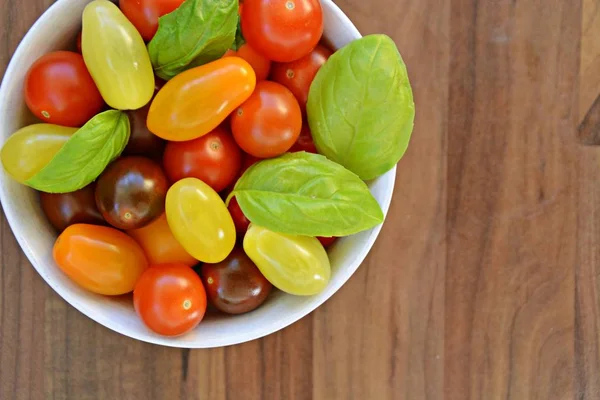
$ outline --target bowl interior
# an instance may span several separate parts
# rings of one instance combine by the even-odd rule
[[[253,312],[238,316],[207,315],[204,321],[192,332],[181,337],[169,338],[157,335],[148,330],[135,315],[130,295],[113,298],[92,294],[78,287],[59,270],[52,259],[52,248],[57,235],[40,209],[37,192],[14,181],[0,167],[0,198],[8,221],[21,247],[37,271],[50,286],[70,304],[102,325],[133,338],[162,345],[193,348],[204,348],[224,346],[255,339],[276,331],[298,320],[316,308],[337,291],[359,266],[373,244],[381,227],[339,240],[329,251],[332,268],[332,277],[327,289],[318,295],[310,297],[296,297],[275,291],[264,305]],[[89,0],[58,0],[33,26],[22,41],[15,53],[5,74],[0,91],[0,136],[2,143],[16,130],[36,121],[25,105],[22,88],[25,75],[30,65],[43,54],[60,49],[73,49],[81,24],[81,13]],[[360,33],[331,0],[322,0],[325,23],[325,39],[334,48],[338,48],[360,37]],[[386,214],[388,209],[393,191],[395,168],[383,176],[369,183],[369,187]],[[55,21],[60,21],[60,28],[56,28]]]

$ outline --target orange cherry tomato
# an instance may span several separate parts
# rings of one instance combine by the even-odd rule
[[[245,43],[236,51],[231,49],[226,52],[224,56],[225,57],[237,56],[247,61],[252,67],[256,75],[256,82],[266,80],[269,75],[271,68],[271,61],[253,48],[249,44]]]
[[[132,291],[139,277],[147,267],[148,263],[143,251],[136,241],[124,233],[116,229],[109,227],[84,224],[75,224],[66,228],[56,241],[53,250],[54,259],[63,272],[76,283],[82,287],[92,292],[105,295],[121,295]]]
[[[188,253],[175,238],[170,229],[167,222],[166,216],[164,213],[148,225],[142,228],[126,232],[137,241],[144,251],[150,264],[178,263],[193,266],[199,262]]]
[[[176,336],[188,332],[198,325],[203,318],[207,306],[206,293],[200,278],[191,268],[181,264],[164,264],[149,267],[143,274],[135,286],[134,295],[134,307],[138,315],[147,327],[159,334],[167,336]]]
[[[228,116],[231,112],[250,97],[256,85],[256,76],[250,64],[241,58],[237,57],[225,57],[204,65],[190,69],[176,76],[165,84],[155,97],[150,107],[147,120],[148,129],[158,136],[171,141],[187,141],[203,136],[219,126]]]

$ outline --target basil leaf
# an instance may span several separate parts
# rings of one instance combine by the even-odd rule
[[[405,65],[395,44],[387,35],[370,35],[352,42],[332,55],[319,70],[310,88],[307,106],[308,120],[315,144],[320,153],[349,169],[365,180],[376,178],[394,167],[404,154],[408,146],[413,127],[415,111],[413,96]]]
[[[371,228],[383,222],[383,212],[367,186],[358,176],[323,156],[304,152],[297,152],[258,162],[249,168],[238,181],[228,200],[234,196],[246,217],[253,223],[275,232],[311,236],[345,236]]]
[[[172,12],[159,18],[159,27],[155,35],[148,45],[148,51],[156,75],[163,79],[168,80],[183,71],[192,67],[202,65],[220,58],[229,49],[235,38],[238,15],[238,0],[185,0],[179,8]]]
[[[238,17],[238,23],[236,32],[235,39],[231,47],[232,50],[237,51],[246,43],[245,39],[242,32],[241,25],[241,17]]]
[[[80,189],[92,182],[102,173],[108,164],[119,156],[125,147],[129,139],[130,131],[129,119],[125,113],[115,110],[110,110],[99,114],[94,117],[78,130],[72,136],[56,154],[49,163],[25,183],[29,186],[41,191],[51,193],[66,193]]]

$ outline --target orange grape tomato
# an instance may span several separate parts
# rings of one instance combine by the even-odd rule
[[[146,326],[156,333],[167,336],[176,336],[188,332],[197,326],[203,318],[207,307],[206,293],[201,280],[195,271],[183,264],[172,263],[152,266],[145,271],[137,282],[134,292],[134,308]]]
[[[148,129],[158,136],[171,141],[183,141],[190,140],[203,136],[217,127],[227,118],[229,114],[250,97],[256,85],[256,76],[254,70],[248,62],[239,57],[225,57],[210,63],[190,69],[176,76],[165,84],[155,97],[150,107],[147,120]]]
[[[176,239],[170,229],[167,222],[166,216],[164,213],[148,225],[142,228],[126,232],[137,241],[144,251],[150,264],[179,263],[192,267],[199,262],[187,252]]]
[[[63,272],[76,283],[82,287],[92,292],[105,295],[119,295],[131,292],[134,288],[137,280],[148,265],[147,260],[142,249],[135,240],[119,230],[109,227],[84,224],[75,224],[66,228],[56,241],[53,250],[54,259]]]

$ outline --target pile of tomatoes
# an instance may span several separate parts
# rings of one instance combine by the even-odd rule
[[[54,258],[61,269],[81,287],[100,295],[120,295],[132,292],[136,312],[149,328],[162,335],[180,335],[194,328],[203,318],[209,301],[220,312],[236,314],[252,311],[265,301],[272,290],[273,280],[250,259],[240,244],[250,224],[234,198],[225,206],[224,200],[245,170],[258,161],[296,151],[317,152],[306,121],[306,104],[310,85],[318,70],[332,53],[321,41],[323,30],[323,16],[319,0],[246,0],[240,6],[240,27],[244,42],[215,61],[183,72],[167,82],[156,77],[153,99],[141,108],[125,110],[130,121],[130,139],[123,153],[105,169],[95,182],[71,193],[40,193],[41,206],[49,221],[60,233],[54,248]],[[108,106],[81,56],[81,34],[77,41],[78,51],[56,51],[42,57],[29,68],[24,89],[27,106],[42,122],[60,127],[35,125],[30,129],[47,129],[31,136],[31,156],[29,160],[3,159],[6,169],[22,171],[19,181],[27,180],[39,166],[46,164],[63,142],[43,141],[44,134],[69,135]],[[120,0],[119,8],[147,43],[156,33],[160,17],[178,8],[184,0]],[[215,110],[206,120],[198,121],[198,110],[203,108]],[[198,126],[213,126],[208,133],[197,135]],[[325,248],[336,238],[318,238]]]

